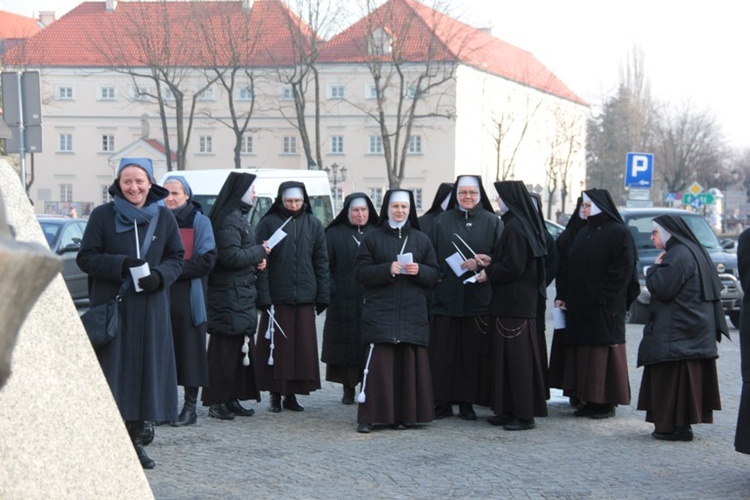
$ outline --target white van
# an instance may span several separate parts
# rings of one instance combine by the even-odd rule
[[[253,208],[249,215],[250,222],[254,227],[271,206],[276,198],[279,186],[282,182],[293,180],[304,183],[312,206],[313,213],[320,219],[324,226],[328,225],[334,218],[331,190],[327,173],[320,170],[304,170],[261,168],[254,169],[222,169],[184,170],[168,172],[159,179],[159,184],[163,186],[163,181],[171,175],[178,175],[185,178],[193,191],[193,199],[201,204],[204,213],[208,215],[218,194],[230,172],[237,172],[248,173],[256,175],[254,183],[256,198]]]

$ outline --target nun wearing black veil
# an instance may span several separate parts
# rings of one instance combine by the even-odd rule
[[[647,271],[646,284],[651,295],[650,318],[645,327],[639,348],[637,365],[644,367],[637,409],[646,411],[646,421],[653,422],[655,429],[652,435],[656,439],[674,441],[690,441],[694,438],[691,424],[713,422],[713,410],[721,410],[716,361],[718,357],[717,342],[728,330],[721,304],[720,290],[722,286],[708,254],[684,220],[678,215],[662,215],[654,219],[651,239],[657,249],[663,251]]]
[[[326,381],[342,384],[343,388],[342,404],[354,404],[355,387],[361,380],[365,351],[360,341],[360,322],[363,300],[363,287],[354,279],[354,258],[365,234],[374,229],[378,218],[378,214],[368,196],[360,192],[355,192],[346,197],[341,211],[325,230],[330,273],[331,302],[327,310],[324,328],[321,359],[326,365]]]
[[[616,405],[630,403],[631,394],[628,375],[625,327],[626,315],[629,303],[634,297],[630,291],[636,277],[635,263],[637,256],[632,236],[625,225],[608,191],[600,189],[593,189],[582,192],[582,216],[588,222],[576,235],[567,257],[567,264],[562,271],[567,286],[559,292],[555,305],[566,310],[566,326],[565,341],[567,345],[563,385],[564,393],[585,403],[574,412],[574,416],[601,419],[614,417]]]
[[[209,214],[214,233],[218,253],[216,263],[208,278],[207,308],[209,341],[208,348],[208,386],[203,388],[202,401],[204,406],[209,406],[210,417],[229,421],[236,416],[253,416],[254,410],[241,406],[240,400],[260,400],[253,340],[257,324],[256,299],[257,295],[256,284],[259,266],[263,266],[268,251],[265,245],[256,243],[252,228],[245,217],[251,208],[254,195],[252,185],[256,175],[232,171],[227,178]]]
[[[428,353],[429,333],[427,296],[437,280],[439,271],[434,249],[428,237],[419,230],[413,195],[411,191],[397,189],[388,191],[385,195],[381,212],[376,228],[366,234],[355,257],[354,276],[364,287],[364,300],[361,323],[361,339],[369,348],[359,399],[357,432],[366,433],[371,431],[374,423],[398,427],[431,422],[433,418],[433,396]]]
[[[500,211],[504,226],[501,238],[486,272],[492,285],[492,298],[489,306],[490,318],[491,352],[490,407],[496,414],[487,420],[491,425],[501,425],[507,430],[526,430],[535,428],[535,417],[547,416],[546,392],[536,324],[538,297],[546,288],[544,266],[546,247],[541,220],[525,186],[522,181],[501,181],[495,183]]]

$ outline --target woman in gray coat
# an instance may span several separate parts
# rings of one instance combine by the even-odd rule
[[[712,411],[721,409],[716,365],[717,341],[727,328],[720,302],[721,285],[710,258],[684,220],[680,216],[664,215],[654,218],[654,227],[651,238],[657,249],[664,250],[648,271],[646,283],[651,295],[651,317],[645,328],[638,354],[638,366],[645,366],[637,409],[646,411],[646,421],[654,423],[653,437],[660,440],[689,441],[693,439],[692,423],[713,423]]]

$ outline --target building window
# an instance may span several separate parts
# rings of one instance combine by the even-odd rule
[[[67,86],[57,86],[55,92],[55,98],[58,100],[73,100],[74,96],[73,87]]]
[[[101,136],[102,140],[101,145],[101,152],[114,152],[115,148],[114,135],[112,134],[105,134]]]
[[[368,188],[368,195],[376,208],[379,210],[382,205],[383,199],[383,188]]]
[[[213,149],[212,136],[199,136],[199,153],[204,154],[209,154],[213,153]]]
[[[297,152],[296,141],[296,137],[292,136],[285,136],[283,139],[283,154],[296,154]]]
[[[215,101],[215,88],[212,86],[210,86],[198,93],[197,98],[198,101]]]
[[[283,100],[292,100],[294,99],[294,95],[293,90],[291,86],[284,86],[281,91],[281,94],[280,99]]]
[[[72,134],[68,133],[59,134],[58,149],[59,152],[73,152],[73,143]]]
[[[130,88],[130,97],[135,100],[142,101],[147,101],[152,94],[151,90],[148,86],[144,86],[132,85]]]
[[[109,193],[109,186],[106,184],[101,184],[100,187],[100,200],[102,204],[109,203],[107,202],[111,201],[111,197]]]
[[[99,100],[116,100],[116,92],[114,86],[103,86],[99,88]]]
[[[62,202],[68,202],[68,203],[73,201],[73,184],[59,184],[60,192],[60,197],[59,201]]]
[[[369,136],[369,154],[382,154],[383,150],[383,144],[382,137],[378,135],[379,136]]]
[[[413,135],[409,137],[408,153],[413,154],[422,154],[422,143],[420,135]]]
[[[415,208],[418,212],[422,210],[422,188],[417,188],[413,190],[415,201]]]
[[[343,136],[331,136],[331,144],[330,153],[335,154],[344,154],[344,140]]]
[[[165,86],[162,91],[162,95],[163,99],[172,101],[175,100],[175,96],[171,88],[167,86]]]
[[[252,101],[254,97],[252,89],[250,86],[246,86],[240,88],[237,93],[237,100],[242,101]]]
[[[247,135],[243,135],[241,142],[241,154],[254,154],[254,149],[253,136]]]
[[[336,186],[332,191],[333,198],[334,202],[334,207],[343,207],[343,191],[342,187],[338,186]]]
[[[344,99],[346,96],[346,89],[344,85],[331,85],[329,88],[329,99]]]
[[[378,95],[378,93],[377,88],[375,84],[369,84],[366,86],[365,93],[365,98],[368,99],[377,99]]]

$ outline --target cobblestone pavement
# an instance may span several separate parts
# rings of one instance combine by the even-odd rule
[[[733,442],[740,387],[740,366],[737,330],[732,330],[734,341],[720,343],[718,364],[723,410],[714,414],[715,424],[694,426],[694,442],[658,442],[650,436],[653,427],[644,421],[645,412],[635,411],[642,370],[635,369],[635,355],[643,326],[627,325],[632,405],[618,408],[616,418],[598,421],[574,417],[566,399],[557,392],[549,403],[549,418],[538,418],[536,430],[513,432],[490,426],[484,419],[492,414],[487,408],[476,408],[480,420],[468,422],[452,417],[410,430],[377,429],[368,435],[356,433],[356,405],[341,405],[341,387],[324,381],[322,390],[299,398],[306,411],[274,414],[267,411],[268,395],[264,393],[262,403],[244,403],[257,411],[253,417],[224,421],[208,418],[206,408],[199,407],[198,424],[186,428],[156,427],[156,438],[147,450],[158,466],[146,473],[156,499],[258,498],[586,498],[750,498],[750,456],[734,452]]]

